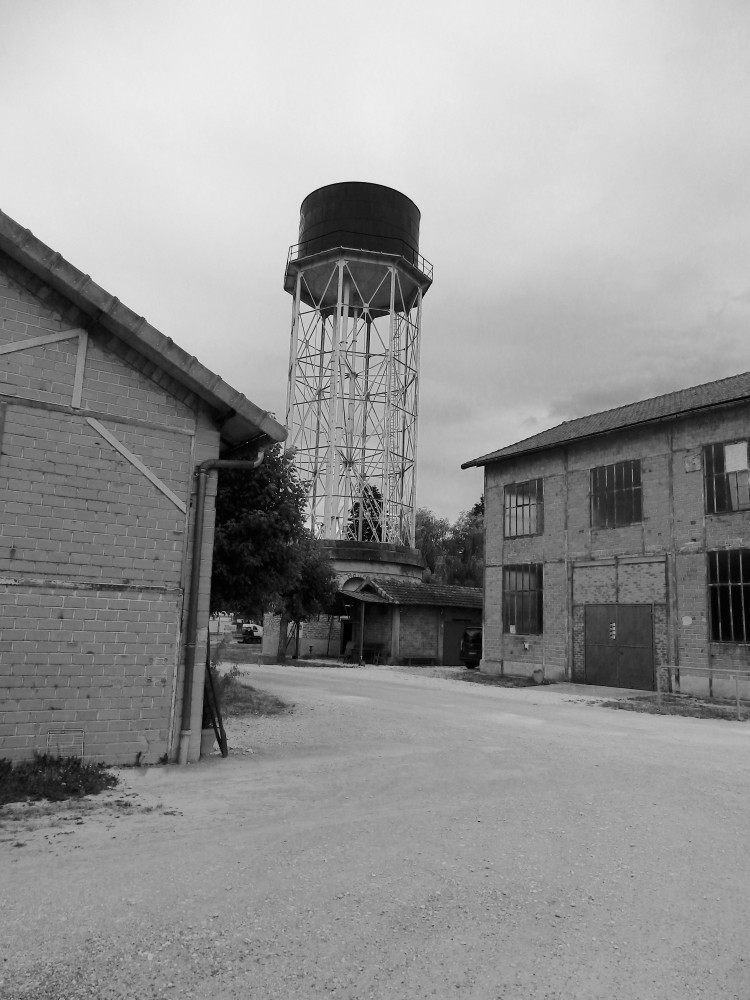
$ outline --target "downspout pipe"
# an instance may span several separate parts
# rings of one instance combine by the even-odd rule
[[[360,638],[359,661],[360,666],[364,664],[364,635],[365,613],[365,601],[360,601]]]
[[[259,449],[255,460],[208,459],[196,467],[197,489],[188,608],[186,627],[184,678],[181,726],[178,759],[179,764],[187,764],[191,731],[191,716],[198,631],[199,591],[202,572],[202,553],[208,476],[212,471],[224,469],[247,470],[257,469],[263,462],[268,444]]]

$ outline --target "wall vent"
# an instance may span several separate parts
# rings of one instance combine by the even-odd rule
[[[48,731],[46,751],[49,755],[61,757],[75,757],[83,759],[84,751],[84,730],[68,730],[56,729]]]

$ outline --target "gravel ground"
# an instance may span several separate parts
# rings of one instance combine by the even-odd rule
[[[698,997],[749,1000],[747,929],[750,916],[749,775],[747,725],[616,713],[593,705],[587,693],[549,688],[503,689],[456,683],[450,676],[378,668],[246,667],[249,682],[295,704],[293,714],[229,723],[230,758],[214,756],[194,766],[122,770],[120,787],[74,806],[8,806],[0,812],[0,860],[3,890],[0,986],[1,1000],[64,1000],[126,998],[345,998],[349,1000],[450,997],[513,1000],[655,1000]]]

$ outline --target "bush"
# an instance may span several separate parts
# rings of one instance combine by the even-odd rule
[[[83,763],[79,758],[64,758],[38,753],[33,759],[19,762],[14,765],[10,760],[0,758],[0,805],[27,800],[44,799],[56,801],[96,794],[118,784],[118,778],[106,769],[106,765],[99,763]]]

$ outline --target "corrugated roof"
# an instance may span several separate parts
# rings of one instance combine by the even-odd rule
[[[357,591],[348,591],[346,596],[359,597],[363,600],[371,601],[371,595],[376,595],[383,602],[400,605],[418,605],[481,608],[483,604],[482,588],[476,588],[426,583],[416,580],[393,578],[378,579],[370,578],[361,584]]]
[[[545,431],[516,443],[462,464],[461,469],[484,466],[495,461],[556,447],[571,442],[602,435],[629,427],[646,424],[676,417],[696,411],[750,399],[750,372],[741,374],[640,401],[565,422]]]
[[[220,421],[222,439],[233,447],[249,442],[267,441],[278,442],[285,440],[288,432],[273,417],[226,383],[176,344],[102,288],[6,214],[0,210],[0,248],[14,260],[64,296],[99,325],[158,366],[179,383],[187,388],[216,411]]]

